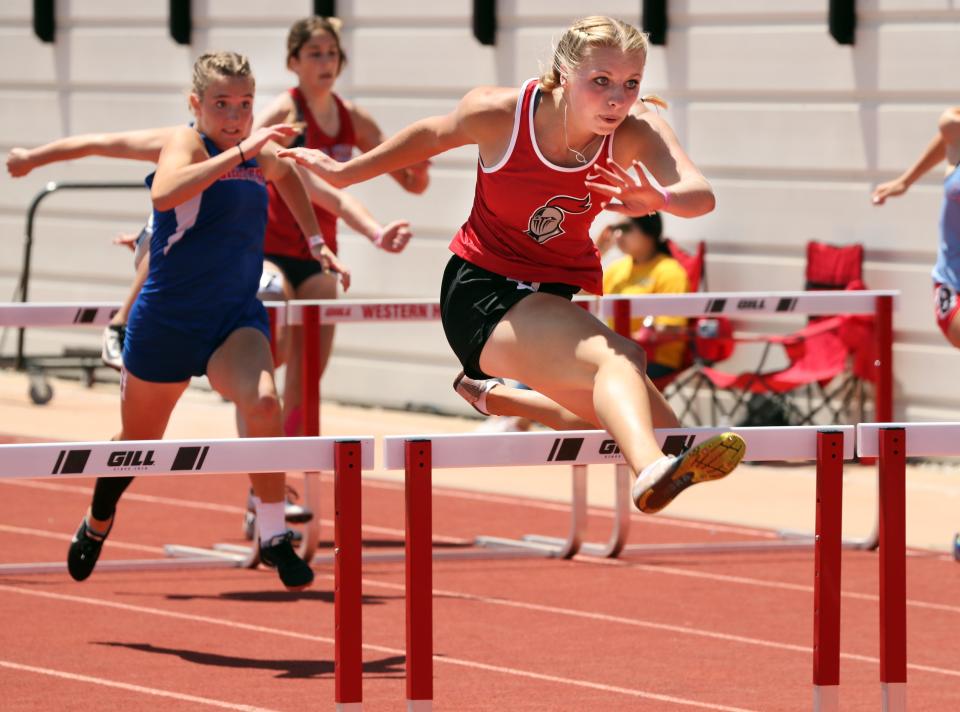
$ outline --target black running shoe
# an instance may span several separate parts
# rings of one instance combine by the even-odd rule
[[[294,550],[292,544],[292,533],[288,532],[274,537],[265,546],[261,541],[260,548],[260,556],[261,562],[270,567],[276,568],[281,581],[288,590],[297,591],[305,589],[311,585],[314,579],[314,573],[310,567]]]
[[[105,534],[101,535],[94,533],[87,524],[85,516],[71,542],[68,552],[67,562],[68,570],[72,578],[78,582],[86,579],[90,576],[94,569],[102,549],[103,545],[113,526],[113,518]]]

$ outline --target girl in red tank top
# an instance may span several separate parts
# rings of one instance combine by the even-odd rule
[[[356,149],[367,151],[381,143],[384,137],[379,127],[367,112],[334,94],[334,85],[346,61],[340,38],[340,20],[313,16],[298,21],[292,25],[287,37],[287,67],[297,75],[298,86],[279,96],[255,120],[256,127],[283,121],[303,123],[305,130],[293,145],[321,151],[335,161],[348,161]],[[270,268],[283,274],[283,296],[287,299],[331,299],[337,296],[336,282],[312,256],[308,237],[304,236],[283,203],[275,199],[272,186],[268,186],[270,200],[265,240],[265,256]],[[339,199],[350,209],[340,214],[349,226],[387,252],[400,252],[411,236],[407,221],[395,221],[382,228],[358,201],[343,192]],[[285,328],[281,357],[287,364],[283,402],[286,435],[302,435],[300,369],[300,328]],[[414,162],[413,167],[401,167],[390,174],[406,191],[422,193],[428,185],[427,162]],[[314,207],[324,243],[337,252],[337,216],[319,207]],[[322,326],[320,340],[320,373],[322,377],[332,346],[334,327]],[[308,191],[321,190],[323,181],[306,171],[300,172]]]
[[[746,447],[737,434],[728,433],[705,440],[674,457],[663,454],[653,427],[679,427],[670,406],[645,375],[645,357],[639,345],[615,333],[569,300],[578,289],[601,292],[601,265],[589,233],[590,223],[602,208],[633,216],[660,211],[691,218],[712,211],[715,201],[709,184],[685,153],[667,123],[651,112],[630,113],[638,97],[647,51],[647,37],[631,26],[604,16],[579,19],[559,40],[550,72],[520,89],[482,87],[469,92],[451,114],[420,120],[368,153],[341,164],[320,152],[298,147],[279,152],[338,185],[349,185],[472,142],[480,149],[473,212],[454,238],[441,289],[441,313],[445,332],[464,369],[453,382],[455,390],[482,413],[524,416],[558,429],[601,428],[608,430],[638,478],[632,494],[641,511],[657,512],[689,485],[726,476],[740,462]],[[527,383],[534,392],[504,387],[502,377]]]

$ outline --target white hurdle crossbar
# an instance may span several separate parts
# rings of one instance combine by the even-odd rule
[[[562,465],[583,466],[624,460],[608,434],[601,431],[572,431],[566,432],[497,434],[394,436],[384,438],[385,469],[404,469],[406,478],[407,703],[408,712],[430,711],[433,697],[432,670],[433,644],[432,598],[432,468],[451,468]],[[747,442],[746,460],[817,461],[817,501],[814,590],[813,703],[817,712],[836,712],[838,702],[840,635],[840,569],[843,462],[854,457],[853,425],[834,428],[798,427],[736,429]],[[722,429],[661,429],[656,432],[662,446],[669,437],[683,437],[690,445]]]
[[[108,325],[122,305],[116,302],[97,302],[81,303],[59,302],[31,303],[8,303],[0,304],[0,328],[13,327],[43,327],[102,326]],[[264,302],[264,306],[269,310],[276,312],[280,325],[285,321],[286,302]]]
[[[265,473],[292,470],[334,469],[336,447],[342,442],[359,442],[362,469],[373,468],[374,439],[368,436],[359,438],[282,438],[83,442],[0,445],[0,479],[153,476]],[[255,547],[241,551],[237,548],[207,549],[196,547],[170,547],[165,549],[176,558],[149,560],[125,560],[103,561],[98,564],[98,570],[122,571],[169,568],[223,567],[231,568],[256,565]],[[0,564],[0,574],[28,574],[66,571],[65,563]]]
[[[570,524],[565,538],[532,534],[516,539],[485,535],[475,538],[477,546],[496,547],[501,556],[512,549],[528,552],[531,556],[570,558],[578,554],[614,557],[622,552],[634,555],[695,554],[777,549],[810,549],[814,538],[755,542],[733,542],[714,544],[627,544],[632,509],[630,473],[617,446],[609,435],[600,431],[519,433],[517,438],[504,442],[499,434],[442,435],[430,437],[436,467],[460,467],[556,465],[572,464]],[[853,426],[823,428],[815,426],[790,427],[661,429],[657,431],[660,446],[669,454],[678,454],[681,450],[722,432],[737,432],[749,442],[745,461],[801,461],[815,459],[817,433],[826,429],[844,434],[844,460],[853,458]],[[614,520],[609,541],[603,544],[586,543],[584,535],[587,527],[587,465],[612,464],[616,466]],[[385,441],[386,469],[403,468],[403,437],[387,437]]]
[[[894,309],[898,304],[899,292],[894,290],[819,290],[814,291],[764,292],[710,292],[679,294],[635,295],[606,295],[600,301],[599,317],[605,318],[614,316],[614,304],[619,301],[628,301],[645,315],[700,316],[800,315],[821,314],[875,314],[878,297],[892,298]]]

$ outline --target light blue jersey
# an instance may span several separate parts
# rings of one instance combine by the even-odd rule
[[[260,168],[253,158],[225,173],[203,192],[167,211],[154,210],[149,275],[132,309],[127,328],[123,360],[128,371],[146,381],[173,382],[204,374],[209,357],[235,329],[249,325],[269,336],[267,315],[257,296],[263,261],[263,244],[267,213],[267,188]],[[200,134],[211,158],[221,153],[211,140]],[[152,187],[154,173],[145,180]]]
[[[944,196],[940,222],[940,228],[941,234],[939,243],[937,260],[932,273],[933,280],[938,283],[944,284],[956,291],[960,290],[960,167],[953,170],[946,178],[944,184]]]

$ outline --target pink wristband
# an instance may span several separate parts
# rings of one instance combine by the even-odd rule
[[[671,200],[671,194],[669,190],[665,189],[662,192],[662,196],[664,201],[662,207],[665,208],[670,204]]]
[[[383,244],[384,233],[382,229],[377,231],[377,232],[374,238],[373,237],[372,242],[377,248],[382,248]]]

